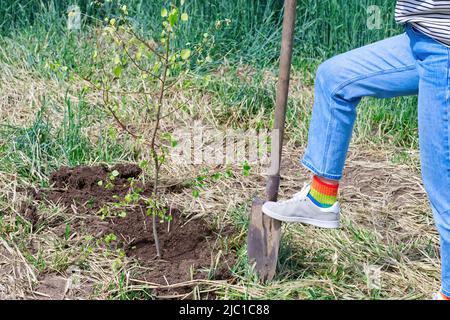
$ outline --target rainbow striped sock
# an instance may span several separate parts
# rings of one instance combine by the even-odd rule
[[[310,190],[307,196],[314,204],[320,207],[325,208],[331,207],[336,201],[337,197],[338,187],[340,185],[336,184],[337,185],[327,183],[321,180],[316,176],[314,176],[311,185]]]
[[[440,292],[440,293],[442,300],[449,300],[450,302],[450,297],[446,296],[444,293]]]

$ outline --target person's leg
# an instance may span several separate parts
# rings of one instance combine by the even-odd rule
[[[442,293],[450,298],[450,127],[449,123],[450,117],[450,49],[426,36],[408,27],[407,32],[411,39],[412,51],[417,60],[418,71],[420,79],[419,84],[419,107],[418,111],[419,125],[419,138],[422,174],[424,183],[432,208],[433,213],[440,236],[442,273]]]
[[[383,98],[417,94],[419,81],[415,60],[411,50],[409,36],[406,33],[339,55],[324,62],[318,68],[315,84],[315,98],[309,132],[307,148],[302,163],[315,174],[312,183],[306,186],[290,200],[278,202],[266,202],[262,208],[263,212],[272,218],[287,222],[300,222],[327,228],[337,228],[339,224],[339,204],[336,200],[338,181],[341,177],[356,115],[356,108],[362,97],[369,96]]]
[[[309,131],[307,147],[302,163],[317,176],[337,181],[341,178],[356,116],[356,108],[362,97],[369,96],[383,98],[417,94],[419,80],[414,57],[411,51],[409,36],[405,33],[334,57],[326,61],[319,66],[316,76],[315,87],[315,97]]]

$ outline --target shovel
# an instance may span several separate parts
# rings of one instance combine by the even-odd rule
[[[282,39],[280,57],[279,74],[276,97],[275,116],[273,128],[271,155],[265,193],[266,201],[277,201],[278,192],[280,181],[280,168],[282,147],[285,123],[286,108],[288,95],[294,31],[297,0],[285,0],[284,14],[282,32]],[[255,265],[255,270],[262,281],[268,281],[272,280],[275,274],[278,258],[278,254],[281,237],[281,222],[273,219],[263,214],[262,210],[263,200],[259,199],[255,199],[252,204],[250,222],[247,239],[248,251],[248,258],[250,263]]]

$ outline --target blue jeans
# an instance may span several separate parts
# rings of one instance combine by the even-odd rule
[[[422,175],[440,237],[442,269],[442,292],[450,297],[450,128],[449,124],[450,112],[450,48],[447,47],[407,25],[405,33],[331,58],[320,65],[317,72],[315,84],[315,99],[309,131],[308,144],[302,163],[315,174],[326,178],[338,180],[341,178],[356,116],[358,104],[363,96],[386,98],[418,94],[419,103],[418,107],[419,141]]]

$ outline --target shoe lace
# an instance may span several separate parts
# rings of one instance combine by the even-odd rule
[[[282,203],[286,204],[287,203],[291,203],[300,201],[301,199],[300,200],[297,193],[291,198],[283,201]],[[304,200],[303,198],[302,200]]]
[[[304,183],[304,185],[301,191],[296,193],[292,196],[292,198],[282,201],[283,204],[296,202],[301,201],[306,201],[307,198],[306,197],[300,198],[304,192],[304,189],[309,185],[308,183]]]

